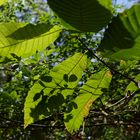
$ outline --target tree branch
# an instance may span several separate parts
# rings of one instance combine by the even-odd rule
[[[116,123],[98,123],[94,124],[94,123],[91,125],[87,125],[84,127],[90,127],[97,126],[110,125],[116,125],[114,126],[119,125],[128,125],[139,126],[140,128],[140,123],[128,123],[122,122],[118,122]]]
[[[113,72],[120,75],[125,78],[131,81],[138,87],[138,82],[137,82],[132,78],[128,76],[121,73],[110,66],[104,61],[96,55],[95,54],[92,50],[88,48],[84,42],[77,36],[76,37],[77,39],[84,47],[85,48],[98,60],[108,68]]]

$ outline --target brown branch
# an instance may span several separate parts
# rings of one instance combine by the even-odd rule
[[[111,105],[106,109],[108,109],[117,105],[121,106],[122,104],[124,107],[124,104],[128,104],[136,94],[140,93],[140,89],[137,90],[129,95],[129,94],[124,97],[118,101]]]
[[[125,78],[131,81],[138,87],[138,82],[136,81],[132,78],[128,76],[121,73],[110,66],[104,61],[95,54],[92,50],[88,48],[84,42],[78,37],[76,36],[77,39],[84,47],[85,48],[98,60],[108,68],[113,72],[120,75]]]
[[[5,122],[5,126],[1,125],[0,124],[0,128],[6,128],[10,126],[13,127],[24,127],[24,123],[21,121],[14,120],[12,119],[6,118],[2,116],[0,116],[0,119],[5,120],[10,122],[6,123],[8,122]],[[53,126],[41,124],[39,124],[33,123],[35,124],[30,124],[29,127],[33,127],[31,126],[36,127],[40,127],[47,128],[45,127],[58,128],[64,128],[64,126],[59,126],[55,125]],[[6,127],[6,125],[7,125],[7,126]]]
[[[128,125],[139,126],[140,128],[140,123],[126,123],[122,122],[118,122],[116,123],[98,123],[94,124],[94,123],[90,125],[86,125],[85,127],[90,127],[97,126],[110,125],[116,125],[114,126],[119,125],[117,126],[122,125]]]

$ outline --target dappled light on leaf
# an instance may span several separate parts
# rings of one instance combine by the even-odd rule
[[[70,113],[73,109],[77,109],[78,108],[76,103],[75,102],[71,102],[67,105],[65,113],[66,111],[66,113]]]
[[[29,92],[27,98],[26,96],[26,100],[24,108],[25,113],[24,116],[25,127],[26,127],[30,124],[38,120],[40,120],[47,116],[52,114],[60,108],[65,103],[65,99],[66,99],[68,95],[72,95],[74,91],[74,89],[77,85],[82,76],[83,71],[86,67],[86,59],[87,61],[86,55],[85,55],[81,53],[76,53],[75,55],[69,58],[63,62],[56,66],[50,71],[49,75],[41,75],[39,80],[33,86]],[[73,109],[77,108],[77,107],[76,103],[72,102],[69,106]],[[69,74],[64,74],[67,72]]]
[[[68,121],[74,117],[70,114],[66,116],[64,120],[66,122],[70,122]]]
[[[67,115],[74,116],[66,122],[65,121],[65,125],[67,129],[70,133],[72,133],[78,129],[83,122],[84,117],[86,117],[88,115],[90,108],[92,104],[102,93],[101,89],[104,88],[108,88],[112,77],[110,73],[110,71],[103,70],[95,74],[89,79],[87,81],[81,88],[80,92],[81,94],[75,98],[74,103],[78,104],[76,108],[71,110],[71,112],[67,113],[66,111],[64,118],[68,117],[67,116]]]
[[[5,140],[19,140],[17,139],[42,140],[50,139],[54,140],[69,139],[74,140],[99,139],[103,140],[140,139],[140,75],[140,4],[133,5],[129,10],[129,3],[126,8],[121,5],[118,5],[118,1],[106,0],[35,0],[37,1],[0,0],[0,91],[0,139]]]
[[[42,81],[38,81],[38,82],[41,86],[45,88],[46,87],[44,83]]]

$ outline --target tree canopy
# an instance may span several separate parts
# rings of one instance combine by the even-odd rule
[[[140,139],[140,121],[139,117],[140,113],[140,95],[139,97],[140,89],[140,21],[140,4],[137,2],[127,9],[121,5],[117,5],[111,0],[68,0],[47,0],[21,1],[15,0],[11,1],[5,0],[0,1],[0,139],[9,140],[17,139],[22,140],[71,139],[73,140],[88,139],[103,140],[101,139],[113,140],[124,139],[129,140]]]

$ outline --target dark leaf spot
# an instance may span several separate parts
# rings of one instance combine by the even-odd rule
[[[50,94],[53,94],[55,90],[56,89],[54,89],[50,91]]]
[[[66,74],[64,74],[63,78],[67,83],[68,81],[68,75]]]
[[[73,118],[71,114],[67,115],[64,121],[66,122],[70,122],[68,121]]]
[[[74,102],[72,102],[73,107],[76,109],[78,108],[77,104]]]
[[[68,88],[68,85],[66,84],[64,84],[64,88]]]
[[[48,97],[47,95],[46,95],[42,97],[42,102],[46,102],[46,101]]]
[[[77,109],[78,107],[76,103],[74,102],[70,102],[67,106],[66,111],[64,112],[69,113],[74,109]]]
[[[21,57],[20,57],[13,53],[11,53],[11,56],[19,61],[21,60]]]
[[[52,77],[51,76],[41,75],[40,78],[42,81],[48,82],[52,82]]]
[[[54,109],[59,109],[59,107],[63,104],[65,100],[62,94],[58,93],[58,94],[50,97],[48,101],[48,106],[52,112]]]
[[[35,94],[35,95],[33,99],[35,101],[39,99],[41,95],[42,94],[39,93]]]
[[[70,82],[74,82],[78,79],[76,75],[72,74],[71,76],[70,74],[69,81]]]
[[[44,83],[42,81],[38,81],[39,83],[42,87],[46,87]]]

